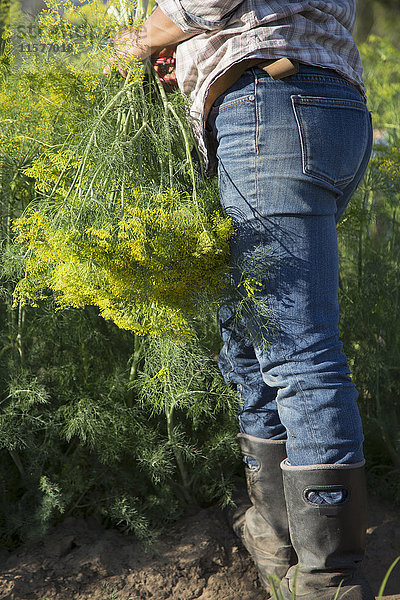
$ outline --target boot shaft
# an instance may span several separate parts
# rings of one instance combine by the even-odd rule
[[[357,570],[363,558],[366,538],[367,513],[364,463],[353,465],[322,465],[302,467],[292,467],[283,462],[282,466],[285,496],[287,504],[290,532],[301,566],[311,571],[336,570]],[[308,499],[311,492],[343,492],[343,500],[336,504],[316,504]]]
[[[373,600],[374,596],[365,580],[359,573],[365,550],[367,518],[366,493],[364,463],[349,465],[340,465],[291,466],[285,460],[280,464],[283,472],[284,489],[287,507],[291,540],[298,557],[298,565],[290,568],[284,581],[286,588],[284,597],[291,598],[291,589],[296,588],[296,598],[330,600],[335,596],[336,588],[342,583],[340,598],[351,600]],[[310,500],[315,492],[342,492],[342,501],[335,504],[318,504]]]
[[[270,592],[270,577],[274,576],[280,579],[285,575],[289,567],[297,561],[290,541],[289,530],[280,464],[286,456],[286,448],[285,441],[266,440],[245,434],[239,434],[242,453],[255,459],[257,466],[250,468],[246,465],[246,475],[248,492],[252,505],[234,524],[234,529],[251,555],[257,568],[262,585]]]
[[[245,434],[238,434],[243,455],[253,457],[257,462],[259,467],[253,468],[245,467],[248,491],[251,502],[258,512],[272,528],[276,533],[277,537],[281,538],[284,543],[289,543],[288,522],[280,463],[286,458],[286,445],[285,440],[266,440]]]

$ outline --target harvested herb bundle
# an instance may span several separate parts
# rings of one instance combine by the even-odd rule
[[[17,243],[22,244],[25,272],[15,291],[15,302],[35,304],[52,292],[59,308],[97,306],[102,316],[113,321],[120,327],[140,334],[171,335],[184,340],[194,334],[189,320],[203,302],[217,301],[226,286],[229,252],[229,239],[234,233],[232,222],[219,211],[217,190],[214,182],[207,182],[195,172],[192,155],[193,140],[185,118],[185,101],[179,91],[167,96],[151,65],[132,64],[126,80],[100,75],[103,63],[86,52],[84,61],[67,63],[57,58],[42,63],[37,57],[18,69],[18,90],[16,94],[13,77],[7,79],[2,94],[5,104],[23,104],[21,113],[30,114],[33,121],[41,124],[29,138],[35,149],[30,164],[23,167],[24,175],[35,180],[36,198],[14,224]],[[13,123],[13,143],[26,139],[26,124]],[[55,10],[51,7],[39,18],[43,26]],[[100,55],[105,61],[108,55],[105,49]],[[73,7],[70,19],[78,17]]]

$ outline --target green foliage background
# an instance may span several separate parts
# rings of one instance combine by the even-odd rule
[[[225,385],[217,367],[218,338],[214,315],[216,299],[211,292],[223,287],[228,239],[232,233],[230,222],[219,214],[216,182],[206,182],[195,172],[183,97],[178,93],[167,95],[152,79],[151,70],[144,79],[138,69],[132,69],[130,80],[123,83],[120,76],[106,77],[99,73],[98,55],[105,51],[99,30],[95,28],[93,37],[99,47],[91,61],[90,50],[70,57],[66,66],[55,57],[32,58],[15,69],[10,55],[3,53],[1,62],[0,119],[1,276],[2,348],[0,355],[1,398],[0,403],[0,536],[8,546],[42,535],[53,520],[71,514],[92,515],[148,540],[188,508],[213,502],[230,503],[238,461],[235,433],[235,393]],[[115,296],[132,320],[122,324],[126,331],[99,316],[100,302],[92,301],[105,287],[99,275],[122,258],[125,244],[128,252],[117,272]],[[95,294],[88,300],[81,295],[84,280]],[[92,25],[90,8],[82,13],[87,27]],[[140,228],[142,243],[138,249],[133,228]],[[72,258],[76,261],[69,275],[64,270]],[[57,286],[52,263],[60,266]],[[19,236],[22,245],[16,241],[15,223],[20,223]],[[248,282],[245,295],[252,294],[253,281]],[[119,292],[126,277],[128,294]],[[60,309],[59,283],[65,310]],[[115,233],[123,222],[122,239]],[[71,301],[64,302],[68,288]],[[18,295],[12,294],[19,280]],[[135,319],[135,303],[140,320]]]
[[[338,229],[341,260],[340,291],[341,320],[340,325],[342,337],[354,379],[360,394],[359,402],[363,418],[366,438],[365,447],[369,468],[369,481],[372,488],[377,489],[395,501],[400,502],[400,302],[400,220],[399,211],[400,189],[400,50],[383,38],[372,36],[360,47],[365,71],[364,76],[368,91],[369,105],[372,115],[376,138],[372,157],[363,182],[350,204],[348,211]]]
[[[206,302],[195,320],[196,335],[185,347],[171,339],[140,337],[100,318],[96,308],[55,310],[55,300],[50,297],[36,307],[13,305],[12,292],[24,269],[23,257],[16,252],[11,224],[37,195],[39,178],[30,170],[39,147],[33,143],[18,143],[12,121],[20,119],[13,107],[1,104],[0,195],[2,256],[0,263],[1,288],[0,411],[0,538],[10,548],[22,541],[42,535],[51,523],[67,515],[95,515],[104,521],[149,540],[193,505],[230,504],[235,484],[242,478],[241,459],[236,440],[236,393],[224,384],[215,361],[220,345],[213,305],[207,311]],[[342,339],[360,395],[360,407],[364,418],[370,484],[400,502],[400,391],[400,248],[398,203],[400,195],[400,51],[385,39],[372,36],[361,48],[377,139],[368,172],[338,230],[341,258],[340,301]],[[71,131],[83,121],[82,104],[68,94]],[[36,139],[38,118],[30,116],[25,134]],[[187,169],[179,174],[181,188],[192,185],[191,175]],[[16,99],[29,84],[20,80],[15,86]],[[80,78],[75,81],[76,99],[84,92]],[[209,182],[206,193],[216,198],[215,182]],[[3,53],[1,69],[7,78],[7,60]],[[55,111],[53,120],[61,130],[60,114]],[[184,150],[173,169],[178,170],[185,157]],[[43,85],[52,86],[44,73]]]

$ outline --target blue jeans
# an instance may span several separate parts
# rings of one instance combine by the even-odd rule
[[[218,172],[221,206],[233,220],[237,233],[231,242],[232,279],[239,288],[243,276],[252,276],[263,284],[252,311],[235,317],[235,303],[228,299],[218,310],[218,322],[223,345],[219,358],[219,366],[226,382],[231,382],[238,389],[240,431],[264,439],[287,439],[287,457],[292,465],[355,463],[363,460],[363,431],[357,403],[357,391],[351,379],[338,330],[338,255],[336,226],[365,171],[371,151],[372,131],[370,114],[358,90],[334,71],[301,64],[298,74],[276,81],[258,67],[245,71],[238,81],[218,98],[211,109],[207,124],[217,142]]]

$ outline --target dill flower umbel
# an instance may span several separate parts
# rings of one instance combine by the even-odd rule
[[[158,194],[152,199],[146,198],[148,206],[141,205],[141,195],[137,189],[133,201],[125,198],[123,207],[120,198],[114,203],[114,219],[107,218],[95,226],[88,227],[81,223],[75,228],[55,226],[53,220],[37,210],[15,221],[16,241],[24,246],[27,252],[25,277],[20,280],[15,291],[15,302],[29,302],[35,304],[46,296],[48,290],[53,291],[59,308],[95,305],[104,318],[111,319],[121,328],[132,330],[141,335],[150,334],[154,336],[171,335],[185,339],[192,335],[189,319],[198,304],[198,295],[216,297],[226,287],[226,267],[229,254],[229,239],[234,233],[231,221],[215,211],[208,217],[189,210],[187,194],[171,189]]]

